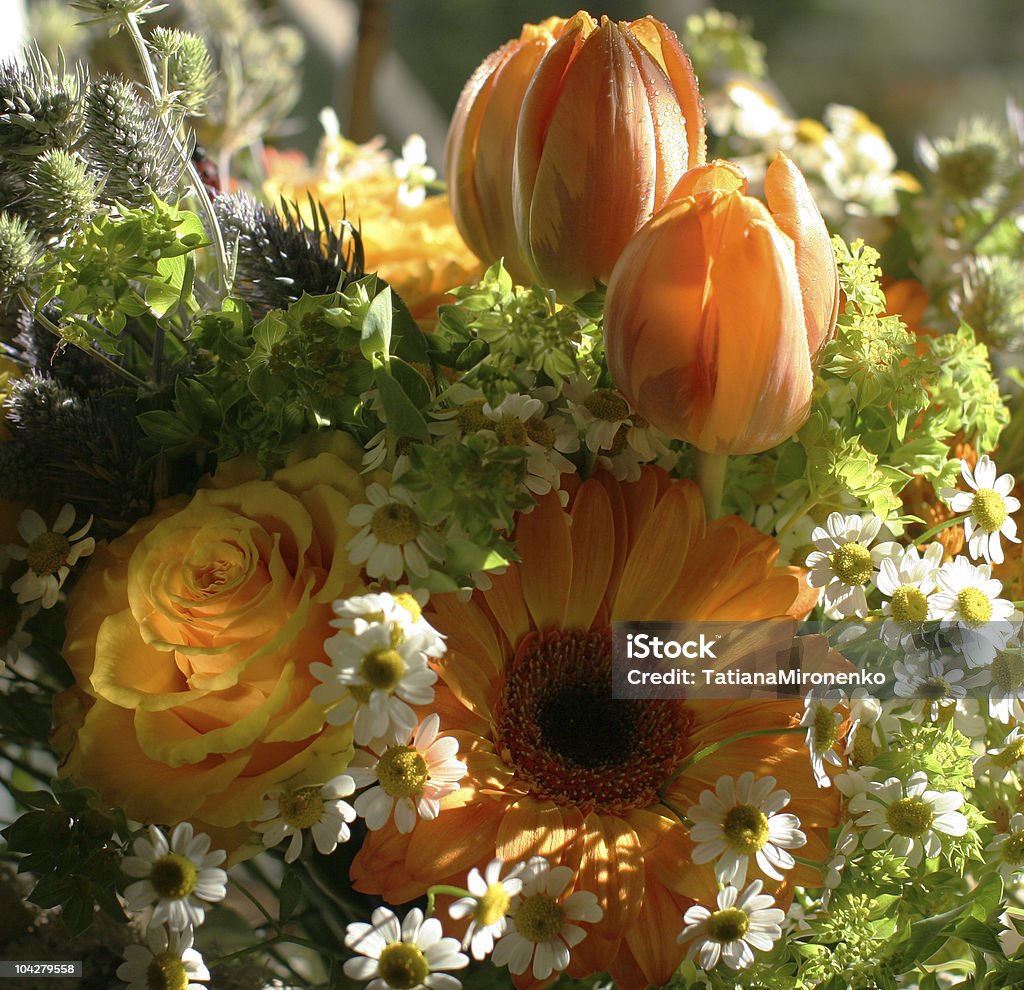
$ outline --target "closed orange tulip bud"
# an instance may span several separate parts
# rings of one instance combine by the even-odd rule
[[[538,65],[563,31],[568,21],[554,16],[538,25],[524,25],[521,36],[489,55],[475,71],[463,89],[451,123],[446,144],[446,179],[450,203],[458,230],[473,252],[487,264],[504,257],[505,266],[516,281],[524,284],[533,278],[519,250],[512,211],[512,180],[516,127],[524,95]]]
[[[503,256],[517,281],[537,280],[571,300],[592,288],[594,279],[606,279],[630,236],[660,208],[685,170],[704,161],[704,116],[693,68],[673,32],[651,17],[629,22],[597,21],[582,10],[567,22],[554,18],[537,26],[527,26],[520,38],[489,56],[466,85],[455,112],[446,147],[448,187],[456,222],[465,240],[486,263]]]
[[[766,206],[746,193],[747,181],[737,166],[719,161],[693,170],[682,178],[664,210],[636,234],[619,259],[608,287],[605,315],[605,338],[608,366],[615,383],[638,412],[663,431],[710,454],[760,453],[786,440],[804,424],[810,413],[815,368],[822,348],[834,335],[838,306],[838,274],[828,232],[800,171],[781,152],[768,168],[765,180]]]

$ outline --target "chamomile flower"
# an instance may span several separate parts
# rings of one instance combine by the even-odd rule
[[[379,740],[369,747],[373,752],[357,751],[347,771],[358,788],[376,784],[360,795],[353,804],[357,813],[364,818],[369,829],[376,830],[382,828],[393,814],[398,832],[409,833],[415,827],[417,816],[427,820],[435,819],[440,811],[440,799],[456,791],[467,770],[466,764],[454,758],[458,750],[458,742],[454,737],[446,736],[438,738],[439,716],[430,714],[406,736],[402,745],[389,745]]]
[[[42,517],[32,509],[25,509],[18,522],[18,535],[25,543],[7,545],[6,552],[11,559],[25,561],[28,569],[9,586],[20,605],[39,600],[43,609],[48,609],[55,605],[71,569],[80,558],[92,554],[95,548],[95,539],[86,535],[92,523],[92,516],[76,532],[69,532],[75,520],[75,509],[69,504],[64,504],[52,527],[48,527]]]
[[[317,662],[310,664],[310,674],[323,682],[312,689],[311,696],[315,703],[334,706],[326,713],[329,724],[342,725],[352,720],[355,743],[364,745],[378,738],[394,739],[407,738],[417,720],[411,705],[423,705],[432,702],[437,674],[428,666],[426,649],[431,646],[432,640],[415,632],[408,637],[390,621],[368,623],[356,618],[358,632],[343,630],[325,642],[324,649],[331,661],[330,665]]]
[[[1012,816],[1007,831],[997,834],[988,844],[984,850],[996,860],[996,869],[1007,883],[1024,870],[1024,814],[1017,813]]]
[[[439,541],[422,519],[411,494],[397,486],[389,490],[379,483],[373,483],[366,488],[367,503],[356,505],[348,512],[347,523],[362,528],[348,543],[349,561],[354,564],[363,564],[369,577],[398,581],[406,571],[418,577],[425,577],[429,572],[429,559],[437,558],[440,551]]]
[[[736,780],[726,774],[718,778],[715,790],[702,790],[698,804],[688,808],[687,816],[693,823],[689,834],[695,844],[692,854],[693,863],[700,864],[716,860],[716,876],[721,883],[732,883],[741,888],[745,882],[751,856],[764,875],[776,880],[784,879],[781,871],[792,869],[796,862],[788,851],[805,845],[808,839],[799,828],[799,819],[791,814],[778,814],[790,802],[788,791],[775,789],[776,778],[768,776],[755,781],[754,774],[747,770]]]
[[[881,528],[882,520],[874,516],[866,518],[834,512],[829,515],[825,527],[817,527],[812,533],[812,543],[815,548],[806,559],[806,566],[811,569],[807,579],[811,587],[824,589],[824,600],[826,615],[831,618],[867,614],[867,604],[864,586],[871,580],[883,558],[892,552],[893,544],[884,544],[872,550],[868,549]]]
[[[352,777],[342,774],[322,785],[307,786],[285,790],[266,798],[263,817],[255,829],[262,833],[264,846],[271,849],[287,837],[291,837],[284,858],[288,864],[296,860],[302,851],[304,830],[310,829],[317,849],[322,855],[328,855],[341,843],[347,842],[351,836],[349,825],[357,816],[353,807],[341,799],[354,793],[355,787]]]
[[[886,844],[896,854],[905,858],[910,867],[917,867],[923,859],[933,858],[941,852],[941,844],[937,833],[957,837],[965,835],[968,823],[966,816],[957,810],[964,804],[963,794],[954,791],[942,793],[928,789],[928,777],[923,771],[911,775],[905,785],[898,777],[891,777],[883,782],[871,782],[866,791],[851,798],[849,807],[859,829],[867,829],[862,839],[865,849],[874,849]]]
[[[974,565],[965,557],[961,556],[939,568],[936,577],[938,588],[930,600],[934,616],[941,619],[943,629],[950,633],[953,643],[964,656],[968,666],[982,666],[990,662],[998,651],[1004,648],[1014,631],[1014,622],[1018,617],[1011,602],[999,597],[1002,587],[1001,582],[991,577],[991,568],[988,564]]]
[[[825,863],[823,881],[822,908],[827,909],[832,893],[841,883],[843,871],[849,858],[853,855],[858,845],[858,837],[852,822],[846,822],[841,830],[831,853]]]
[[[850,724],[846,738],[845,752],[852,764],[858,766],[870,763],[882,747],[881,731],[884,709],[880,700],[872,696],[863,688],[856,688],[851,694],[849,706],[849,716]]]
[[[394,161],[392,165],[393,174],[402,181],[398,191],[399,202],[406,207],[417,207],[423,203],[426,193],[426,185],[436,179],[436,170],[427,164],[426,144],[422,136],[414,134],[407,138],[402,147],[402,157]]]
[[[989,714],[1005,725],[1013,721],[1024,722],[1024,654],[1019,647],[997,653],[988,668],[992,683],[988,704]]]
[[[570,963],[570,950],[586,937],[587,931],[574,922],[598,922],[604,915],[594,893],[583,891],[566,894],[574,878],[573,871],[565,866],[554,867],[543,857],[533,857],[526,863],[521,875],[522,887],[512,906],[511,923],[493,948],[492,961],[497,965],[507,965],[511,973],[518,975],[531,970],[535,980],[546,980],[552,973],[564,971]]]
[[[825,768],[825,763],[838,767],[843,767],[843,761],[837,749],[841,742],[838,730],[844,715],[835,709],[846,701],[843,692],[833,689],[821,693],[811,690],[804,698],[805,711],[799,724],[807,728],[805,740],[816,783],[821,789],[831,786],[830,777]]]
[[[782,934],[781,926],[786,916],[784,911],[775,907],[772,896],[762,894],[762,880],[755,880],[741,892],[734,885],[724,886],[717,895],[717,910],[713,911],[702,905],[695,905],[687,910],[683,919],[686,926],[677,938],[681,944],[693,940],[688,952],[688,958],[696,957],[699,966],[708,972],[722,961],[735,971],[749,967],[754,961],[753,950],[770,951]]]
[[[357,954],[343,963],[343,972],[353,980],[369,981],[367,990],[415,990],[421,986],[432,990],[459,990],[461,983],[457,978],[444,971],[462,969],[468,965],[470,959],[460,951],[457,939],[443,936],[441,922],[435,917],[425,919],[420,908],[412,908],[402,921],[387,907],[378,907],[371,914],[371,923],[350,923],[347,927],[344,944]]]
[[[892,650],[906,645],[926,620],[933,617],[929,613],[929,595],[936,589],[936,575],[944,553],[941,543],[932,543],[921,556],[918,547],[904,547],[899,555],[882,558],[874,584],[886,599],[881,609],[885,616],[880,633],[881,640]]]
[[[898,698],[912,699],[911,712],[918,719],[937,720],[940,709],[951,707],[966,697],[968,690],[988,682],[989,676],[987,669],[968,675],[957,664],[959,658],[925,655],[893,663],[894,684],[893,691]]]
[[[124,896],[129,910],[140,911],[150,906],[154,907],[151,925],[165,924],[177,931],[202,925],[208,904],[223,899],[226,893],[227,873],[218,866],[227,858],[224,850],[209,851],[211,840],[206,834],[194,834],[191,823],[183,822],[174,827],[169,841],[159,827],[149,825],[148,836],[136,839],[132,847],[133,854],[123,858],[122,870],[137,880],[126,888]]]
[[[208,990],[200,984],[210,980],[210,974],[199,952],[193,948],[193,932],[190,927],[183,931],[167,930],[162,924],[147,930],[145,945],[128,945],[124,951],[124,962],[117,968],[116,977],[128,984],[128,990],[151,990],[155,988],[177,988],[181,990]]]
[[[967,460],[961,460],[961,473],[965,482],[974,492],[967,492],[945,487],[941,494],[955,513],[970,513],[964,521],[964,535],[970,556],[975,559],[982,558],[990,564],[1001,564],[1004,559],[1001,537],[1019,544],[1016,524],[1011,514],[1020,509],[1020,501],[1009,494],[1014,488],[1014,479],[1009,473],[998,476],[994,462],[986,455],[981,455],[973,472]]]
[[[422,607],[426,600],[426,592],[418,592],[419,598],[410,590],[397,590],[393,593],[385,592],[374,593],[337,600],[331,604],[337,618],[330,622],[330,626],[358,633],[374,622],[390,623],[393,638],[399,641],[417,634],[427,641],[421,648],[430,657],[441,657],[446,650],[444,639],[423,616]]]
[[[1003,780],[1024,761],[1024,733],[1020,726],[1016,726],[1006,737],[1002,746],[994,749],[989,750],[975,761],[974,769],[976,776],[986,772],[993,780]]]
[[[520,875],[525,870],[525,864],[517,864],[502,877],[505,864],[501,859],[495,858],[486,867],[482,875],[476,867],[470,871],[467,880],[467,888],[471,896],[459,898],[449,908],[450,917],[457,919],[472,916],[461,945],[463,949],[469,948],[473,958],[483,960],[494,948],[495,940],[503,935],[507,927],[508,915],[513,899],[521,892],[523,884]]]

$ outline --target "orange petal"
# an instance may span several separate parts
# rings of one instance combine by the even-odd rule
[[[570,534],[572,546],[572,586],[562,626],[566,629],[589,629],[607,592],[613,562],[614,544],[614,521],[610,504],[605,490],[597,481],[589,480],[582,486],[572,506]]]
[[[534,509],[520,520],[515,535],[517,548],[522,557],[522,562],[519,566],[524,597],[537,629],[542,631],[552,625],[561,626],[567,606],[572,572],[572,547],[567,516],[556,495],[552,493],[539,499]]]
[[[601,930],[604,936],[618,936],[635,923],[644,895],[644,861],[642,848],[636,832],[619,816],[591,813],[584,820],[584,842],[575,887],[595,894],[604,909]]]
[[[523,797],[510,807],[503,816],[498,831],[495,855],[507,862],[516,862],[541,854],[557,864],[575,867],[580,858],[583,818],[577,809],[567,806],[561,807],[549,800],[538,800],[531,797]]]

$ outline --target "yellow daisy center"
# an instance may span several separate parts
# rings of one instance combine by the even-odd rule
[[[565,911],[554,898],[546,894],[536,894],[527,898],[519,905],[513,918],[516,929],[525,939],[539,943],[555,938],[561,931],[565,920]]]
[[[381,952],[378,962],[377,975],[395,990],[409,990],[423,984],[430,972],[430,967],[423,952],[417,945],[400,942],[388,944]]]
[[[722,943],[737,941],[745,935],[749,928],[749,917],[743,910],[736,908],[727,908],[712,913],[706,923],[707,934],[712,940]]]
[[[1024,831],[1017,831],[1012,833],[1006,841],[1001,844],[1002,855],[1004,860],[1009,863],[1015,865],[1024,863]]]
[[[408,798],[419,797],[422,793],[429,773],[427,761],[415,747],[407,746],[395,746],[388,749],[379,759],[376,771],[381,786],[388,795],[395,798]]]
[[[361,663],[360,673],[371,689],[383,690],[390,693],[397,687],[406,671],[406,664],[400,653],[394,649],[384,649],[373,651],[365,655]]]
[[[612,422],[629,419],[629,407],[625,400],[613,389],[596,389],[583,400],[583,405],[595,418]]]
[[[986,594],[977,588],[969,587],[961,590],[957,595],[957,606],[963,620],[970,626],[979,626],[988,621],[991,617],[993,609],[991,601]]]
[[[837,548],[830,557],[832,571],[843,583],[852,586],[862,585],[871,577],[872,569],[872,561],[870,551],[860,543],[848,542]]]
[[[324,804],[319,787],[313,786],[308,786],[284,794],[279,799],[279,806],[281,817],[287,824],[298,829],[310,828],[318,822],[323,814]]]
[[[1008,514],[1004,498],[997,492],[990,488],[981,488],[976,493],[971,505],[971,513],[979,526],[986,534],[998,531],[1005,521]]]
[[[556,437],[555,430],[539,416],[534,416],[525,422],[525,429],[527,434],[530,439],[546,449],[551,450],[554,446]]]
[[[405,592],[398,592],[393,596],[396,603],[407,610],[410,614],[414,622],[418,622],[422,616],[422,611],[419,603],[412,594]]]
[[[194,863],[188,858],[172,852],[164,855],[154,862],[148,879],[160,899],[179,899],[187,897],[194,891],[198,876],[198,872]]]
[[[928,610],[927,597],[920,589],[912,585],[903,585],[894,592],[890,601],[890,609],[892,618],[899,622],[922,622],[926,620]]]
[[[934,817],[934,813],[928,803],[918,797],[904,797],[895,801],[887,808],[886,818],[890,828],[898,835],[912,838],[920,836],[926,832],[931,825]]]
[[[189,982],[188,974],[181,958],[171,952],[165,952],[155,956],[149,963],[146,969],[145,978],[146,987],[150,990],[186,990]]]
[[[944,678],[935,676],[927,679],[922,682],[918,690],[921,697],[927,700],[938,700],[946,697],[949,692],[949,684]]]
[[[480,399],[467,402],[459,408],[456,419],[462,434],[469,434],[492,425],[490,420],[483,414],[484,400]]]
[[[1006,653],[1000,653],[995,658],[990,668],[991,680],[999,687],[1007,692],[1014,693],[1024,685],[1024,658],[1020,654]]]
[[[992,757],[993,761],[999,766],[1005,769],[1009,769],[1019,762],[1024,758],[1024,736],[1021,736],[1008,745],[998,754]]]
[[[395,501],[377,508],[371,519],[371,530],[380,543],[399,546],[414,541],[420,533],[421,525],[416,512],[410,507]]]
[[[819,704],[815,709],[813,724],[814,736],[813,744],[816,752],[823,753],[832,748],[838,739],[835,714],[827,705]]]
[[[879,749],[873,741],[871,727],[861,724],[857,727],[854,737],[854,741],[851,753],[851,760],[856,765],[864,765],[869,763],[877,756]]]
[[[38,575],[44,577],[52,575],[66,564],[71,547],[69,542],[63,534],[47,531],[33,539],[27,548],[26,559],[29,567]]]
[[[752,805],[738,805],[728,811],[723,822],[723,832],[725,840],[737,853],[751,855],[763,848],[769,837],[768,819],[760,809]]]
[[[486,926],[494,924],[507,914],[510,905],[511,899],[505,887],[500,883],[489,884],[482,896],[478,898],[476,907],[474,911],[474,919],[479,925]]]
[[[526,427],[522,420],[512,416],[504,416],[496,426],[495,432],[500,445],[505,446],[523,447],[530,438]]]

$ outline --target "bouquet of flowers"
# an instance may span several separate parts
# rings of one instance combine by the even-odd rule
[[[0,877],[0,955],[27,987],[66,986],[69,960],[84,987],[434,989],[503,987],[854,988],[1024,987],[1019,877],[1024,870],[1024,566],[1015,524],[1024,459],[1020,376],[1006,356],[1024,340],[1024,116],[1010,103],[1004,124],[969,121],[955,137],[922,143],[923,182],[899,171],[885,135],[857,109],[831,106],[822,121],[794,120],[766,80],[761,49],[741,22],[714,11],[687,21],[681,38],[657,19],[548,18],[487,57],[465,85],[448,134],[443,187],[414,136],[400,157],[344,139],[331,112],[316,161],[261,146],[294,102],[295,39],[239,0],[224,18],[197,1],[162,9],[146,0],[80,0],[73,6],[131,62],[130,77],[32,49],[0,67],[0,659],[0,753],[10,805]]]

